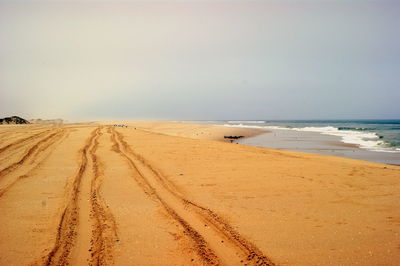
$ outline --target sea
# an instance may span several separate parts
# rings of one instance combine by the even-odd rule
[[[255,137],[243,139],[238,142],[242,144],[252,145],[279,149],[319,153],[385,163],[394,164],[400,164],[400,120],[394,120],[284,120],[280,121],[276,120],[238,120],[206,121],[210,124],[232,127],[264,129],[270,132]]]

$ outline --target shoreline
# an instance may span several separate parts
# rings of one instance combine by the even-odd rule
[[[337,120],[316,121],[298,120],[291,121],[240,121],[241,123],[233,123],[236,121],[217,121],[221,125],[229,127],[250,128],[273,130],[281,130],[297,132],[316,133],[328,136],[339,137],[341,143],[354,144],[359,146],[359,148],[365,149],[370,151],[381,152],[400,153],[400,147],[398,147],[396,138],[394,134],[399,134],[400,127],[399,126],[400,120],[366,120],[364,125],[361,120],[344,120],[341,122]],[[381,122],[387,122],[386,124]]]
[[[131,127],[135,127],[139,129],[169,135],[204,140],[210,140],[226,142],[231,142],[223,137],[229,135],[242,135],[245,137],[232,142],[238,144],[281,150],[326,155],[372,162],[382,163],[390,165],[400,165],[400,153],[395,153],[371,151],[360,147],[358,144],[354,144],[342,142],[339,136],[326,135],[316,132],[296,131],[281,129],[270,129],[243,127],[209,124],[199,124],[191,122],[140,122],[127,121],[119,123],[123,123]]]
[[[326,135],[315,132],[296,131],[280,129],[270,129],[270,134],[261,135],[239,141],[240,144],[276,149],[280,150],[312,153],[335,156],[374,162],[397,165],[400,165],[400,153],[396,152],[386,152],[374,151],[363,148],[356,144],[344,143],[339,136]]]

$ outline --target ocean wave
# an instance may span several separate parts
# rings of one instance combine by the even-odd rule
[[[374,128],[366,128],[350,127],[338,127],[338,130],[348,130],[363,131],[368,131],[376,129]]]
[[[297,128],[293,128],[294,130],[301,131],[317,132],[326,135],[331,135],[341,137],[341,142],[349,144],[356,144],[365,149],[377,151],[382,151],[389,152],[394,150],[388,149],[391,144],[384,142],[386,141],[381,140],[380,136],[374,132],[366,132],[351,130],[340,130],[335,127],[328,126],[326,127],[313,127]]]
[[[336,127],[329,126],[323,127],[307,127],[299,128],[293,127],[271,126],[259,126],[239,124],[231,125],[233,124],[225,124],[225,126],[236,127],[248,128],[269,129],[291,130],[307,132],[316,132],[325,135],[330,135],[340,137],[343,143],[352,144],[357,144],[360,148],[367,149],[372,151],[387,152],[400,152],[400,148],[395,148],[389,143],[382,140],[383,137],[374,132],[369,131],[359,130],[340,129]]]
[[[249,128],[260,129],[268,129],[268,126],[260,126],[250,125],[246,125],[239,123],[241,124],[223,124],[222,126],[231,127]],[[221,125],[216,124],[216,126],[221,126]]]
[[[245,120],[241,121],[226,121],[231,124],[234,123],[242,123],[257,124],[262,124],[266,122],[264,121],[260,121],[250,120],[248,121]]]

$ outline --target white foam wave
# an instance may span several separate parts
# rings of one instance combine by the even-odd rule
[[[349,144],[354,144],[359,145],[360,148],[367,149],[372,151],[387,152],[399,152],[400,148],[391,148],[388,143],[380,139],[379,135],[373,132],[360,131],[348,130],[339,130],[338,128],[330,126],[324,127],[311,127],[297,128],[293,128],[274,126],[258,126],[238,124],[234,125],[230,124],[225,124],[225,126],[251,128],[270,129],[291,130],[307,132],[316,132],[321,134],[341,137],[341,142]]]
[[[372,132],[367,132],[348,130],[340,130],[334,127],[329,126],[327,127],[313,127],[297,128],[293,128],[293,130],[302,131],[314,132],[318,132],[325,135],[331,135],[341,137],[342,142],[350,144],[356,144],[365,149],[376,151],[394,152],[388,148],[387,143],[380,139],[376,133]]]
[[[248,121],[242,120],[244,121],[229,121],[227,122],[231,124],[234,123],[238,123],[242,124],[240,123],[256,124],[262,124],[266,122],[264,121],[256,121],[252,120]]]
[[[246,125],[239,123],[241,124],[224,124],[223,126],[229,127],[233,127],[248,128],[262,129],[266,129],[269,127],[265,126],[261,126],[251,125]],[[219,126],[221,125],[216,125]]]

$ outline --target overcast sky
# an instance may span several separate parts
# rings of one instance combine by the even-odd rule
[[[106,1],[0,1],[0,116],[19,115],[28,118],[62,118],[74,120],[120,118],[125,119],[210,119],[309,119],[400,118],[400,1],[325,0],[243,1]]]

